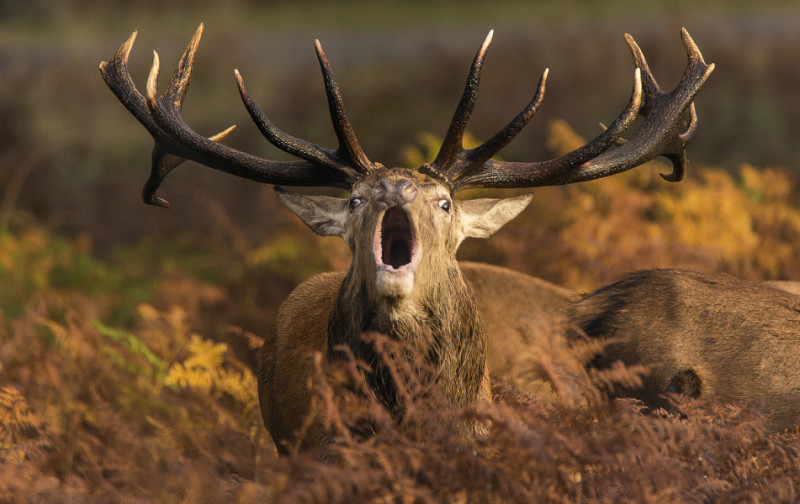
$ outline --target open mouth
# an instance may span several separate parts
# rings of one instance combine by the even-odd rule
[[[417,248],[416,238],[406,212],[398,206],[387,209],[377,230],[374,242],[374,253],[377,265],[381,268],[393,270],[401,270],[411,266],[417,254]]]

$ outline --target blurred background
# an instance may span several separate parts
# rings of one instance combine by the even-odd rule
[[[753,279],[795,276],[795,268],[770,255],[771,267],[750,265],[754,251],[764,251],[764,232],[753,219],[753,208],[768,192],[762,168],[776,167],[772,188],[792,210],[796,202],[793,180],[800,167],[800,97],[800,5],[793,1],[556,1],[358,2],[298,1],[162,2],[1,0],[0,15],[0,228],[15,238],[34,228],[48,251],[60,246],[100,262],[123,281],[115,285],[125,307],[163,292],[165,278],[176,292],[181,278],[210,285],[225,321],[258,333],[267,329],[278,303],[297,282],[320,270],[347,267],[350,254],[337,239],[318,239],[277,203],[271,188],[192,164],[183,165],[167,178],[159,193],[173,204],[169,210],[142,205],[139,192],[149,172],[150,137],[105,86],[97,69],[135,29],[140,31],[129,64],[134,81],[143,90],[154,49],[160,52],[163,88],[189,38],[201,22],[206,25],[183,115],[196,131],[209,135],[237,123],[228,144],[264,157],[290,159],[262,139],[239,101],[232,70],[238,68],[261,107],[282,130],[322,145],[335,145],[312,43],[320,38],[336,73],[353,125],[370,159],[392,166],[424,160],[446,129],[461,92],[471,58],[490,28],[496,31],[469,131],[476,139],[487,139],[519,111],[532,95],[542,70],[551,69],[544,105],[532,123],[501,155],[508,160],[538,160],[553,156],[574,135],[591,138],[623,108],[629,96],[634,68],[622,34],[631,33],[641,46],[661,87],[669,90],[680,80],[686,61],[679,28],[687,27],[708,61],[718,65],[696,101],[701,127],[689,150],[690,181],[672,186],[657,179],[667,167],[642,168],[619,182],[603,181],[574,188],[539,189],[531,209],[493,240],[465,244],[461,257],[505,264],[573,288],[591,289],[637,267],[679,266],[729,272]],[[62,276],[76,282],[88,281],[76,264],[68,263]],[[164,295],[164,304],[196,302],[174,293]],[[696,200],[704,204],[681,221],[679,212]],[[782,255],[791,256],[793,234],[781,240]],[[712,182],[699,176],[707,166],[718,169]],[[747,163],[755,165],[749,179],[740,170]],[[563,119],[574,131],[557,128]],[[774,229],[786,234],[784,221]]]

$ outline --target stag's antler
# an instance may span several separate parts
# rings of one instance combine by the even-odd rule
[[[680,181],[685,173],[685,148],[696,130],[697,120],[693,99],[714,68],[714,64],[706,64],[698,48],[686,30],[682,28],[682,39],[688,55],[689,63],[679,84],[673,91],[666,93],[661,90],[652,74],[640,49],[629,34],[625,35],[636,65],[633,93],[627,107],[602,134],[584,146],[556,159],[539,162],[502,162],[489,160],[518,133],[534,114],[544,88],[545,71],[534,99],[509,125],[487,142],[475,149],[465,150],[462,145],[463,132],[475,101],[482,63],[491,39],[491,32],[475,58],[464,93],[440,152],[429,169],[444,176],[455,190],[470,187],[493,187],[498,188],[531,187],[575,183],[603,177],[631,169],[662,154],[673,162],[673,173],[661,176],[667,180]],[[629,141],[620,138],[638,114],[645,116],[644,122]],[[618,149],[608,151],[612,145],[620,145]],[[642,102],[642,86],[645,90]],[[688,109],[689,119],[685,118]]]
[[[673,162],[674,171],[664,179],[676,181],[682,179],[685,171],[685,148],[693,136],[698,121],[692,100],[715,66],[705,64],[698,48],[684,28],[681,34],[689,56],[689,64],[680,83],[673,92],[663,93],[656,82],[641,51],[630,35],[625,35],[636,63],[633,91],[627,107],[603,133],[584,146],[556,159],[532,163],[491,161],[492,157],[511,141],[532,118],[542,101],[548,70],[542,75],[534,98],[505,128],[479,147],[467,150],[463,146],[463,135],[476,99],[481,70],[493,33],[489,34],[474,59],[464,92],[440,150],[434,161],[419,168],[446,181],[453,191],[468,187],[529,187],[572,183],[603,177],[632,168],[662,154]],[[203,28],[201,24],[185,51],[176,72],[162,96],[157,95],[159,60],[156,52],[148,81],[146,98],[137,90],[128,72],[127,63],[136,35],[136,31],[124,42],[110,62],[100,63],[100,70],[107,84],[131,113],[138,119],[154,138],[151,173],[143,191],[143,200],[150,205],[169,206],[155,193],[168,172],[187,159],[239,176],[266,183],[296,186],[325,186],[349,188],[362,176],[382,167],[366,158],[347,118],[339,90],[319,41],[315,41],[334,128],[339,144],[335,151],[289,135],[276,128],[250,97],[239,73],[235,72],[242,100],[259,129],[272,144],[304,161],[284,162],[263,159],[220,144],[233,127],[209,138],[194,132],[181,118],[181,108],[190,79],[194,59]],[[645,117],[643,124],[628,142],[620,138],[639,113]],[[609,151],[612,145],[619,145],[618,149]]]
[[[222,171],[261,182],[294,186],[327,186],[349,188],[357,177],[377,167],[367,159],[358,143],[345,113],[341,97],[326,58],[317,41],[317,51],[324,78],[332,118],[340,147],[333,151],[287,135],[273,126],[251,99],[238,72],[236,76],[244,103],[259,128],[269,141],[279,148],[300,158],[305,161],[282,162],[263,159],[217,143],[233,129],[233,127],[207,139],[184,124],[180,111],[190,80],[195,55],[203,30],[202,23],[188,45],[181,59],[177,70],[163,95],[157,97],[157,80],[160,63],[156,52],[148,81],[146,98],[138,91],[129,74],[127,64],[137,33],[133,33],[121,46],[110,62],[102,62],[99,67],[105,81],[123,104],[151,134],[155,141],[152,157],[151,173],[142,193],[145,203],[167,207],[168,202],[158,197],[156,191],[167,174],[185,160],[192,160]]]

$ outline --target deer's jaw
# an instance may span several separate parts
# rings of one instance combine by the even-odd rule
[[[413,290],[416,270],[421,254],[421,246],[418,234],[406,210],[399,206],[394,206],[387,209],[377,224],[374,232],[372,251],[376,272],[376,284],[377,292],[380,296],[391,299],[406,298],[411,296]]]

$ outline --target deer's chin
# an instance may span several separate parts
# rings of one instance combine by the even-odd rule
[[[378,269],[376,273],[376,287],[379,295],[394,300],[410,297],[413,290],[415,275],[413,268],[409,268],[398,270],[383,267]]]

